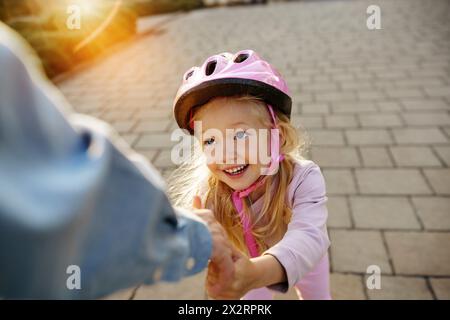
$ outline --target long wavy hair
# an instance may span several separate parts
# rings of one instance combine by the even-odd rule
[[[280,239],[285,232],[291,217],[292,209],[286,201],[287,188],[292,179],[295,163],[303,158],[303,153],[307,150],[309,145],[307,136],[304,130],[300,131],[292,125],[288,117],[274,109],[277,125],[280,132],[280,154],[285,154],[285,159],[281,161],[277,173],[267,177],[261,188],[264,188],[263,201],[261,212],[256,213],[251,210],[251,202],[248,196],[243,201],[245,214],[249,215],[253,234],[261,252],[269,248],[264,240],[269,238]],[[231,195],[234,190],[211,173],[206,166],[206,158],[203,154],[200,143],[196,142],[192,144],[191,158],[176,169],[168,178],[168,193],[173,205],[192,209],[192,200],[195,195],[200,195],[206,208],[212,209],[217,220],[224,228],[230,240],[236,248],[249,256],[243,234],[243,228],[238,214],[233,204]],[[251,102],[267,109],[265,102],[255,96],[238,96],[233,98],[238,100]],[[199,119],[199,114],[207,111],[208,104],[195,108],[193,115],[193,120]],[[270,117],[264,117],[264,124],[269,129],[272,125]]]

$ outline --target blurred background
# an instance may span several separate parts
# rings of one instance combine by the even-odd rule
[[[144,0],[0,0],[0,19],[19,32],[32,46],[41,59],[45,72],[62,91],[76,111],[92,115],[109,122],[132,147],[147,157],[167,177],[175,167],[170,158],[171,145],[170,134],[176,126],[171,113],[172,102],[184,72],[214,53],[252,48],[279,69],[289,84],[294,102],[292,121],[310,137],[311,145],[305,156],[319,163],[326,178],[328,196],[332,294],[334,299],[450,299],[450,1],[444,0],[312,0],[308,1]],[[204,299],[203,273],[178,283],[130,288],[107,297],[113,299]],[[367,8],[374,3],[381,12],[381,29],[371,30],[367,27]],[[367,288],[367,267],[377,265],[381,271],[381,290]],[[80,9],[80,28],[74,28],[73,12],[69,13],[68,8],[74,5]],[[290,292],[276,299],[291,299],[296,297]]]

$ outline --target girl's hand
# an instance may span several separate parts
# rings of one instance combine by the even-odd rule
[[[214,284],[211,284],[210,289],[213,294],[220,292],[223,288],[227,286],[228,280],[234,277],[234,255],[238,254],[229,241],[225,231],[218,221],[216,220],[212,211],[205,209],[201,202],[200,196],[194,196],[193,203],[194,213],[196,214],[206,223],[211,234],[213,244],[212,247],[211,260],[210,264],[215,265],[216,275],[216,280]]]
[[[209,296],[214,299],[239,299],[247,293],[251,289],[255,288],[255,283],[258,276],[256,267],[252,260],[241,254],[235,258],[235,263],[234,265],[235,269],[234,276],[227,281],[227,286],[222,288],[219,292],[211,290],[216,282],[217,282],[220,275],[220,272],[214,263],[210,263],[208,268],[207,283],[207,291]]]

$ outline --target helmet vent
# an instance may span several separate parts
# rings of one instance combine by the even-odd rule
[[[211,62],[210,60],[206,66],[205,71],[206,76],[208,76],[214,73],[214,72],[216,68],[217,62],[216,60],[212,60]]]
[[[194,71],[195,70],[192,70],[186,74],[185,79],[186,80],[187,80],[193,75]]]
[[[235,63],[240,63],[246,60],[249,56],[249,55],[245,53],[242,53],[238,55],[234,60]]]

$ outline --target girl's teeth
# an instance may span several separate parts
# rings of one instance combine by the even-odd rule
[[[228,173],[231,173],[232,174],[240,171],[246,167],[246,165],[242,165],[244,166],[240,166],[232,169],[224,170]]]

